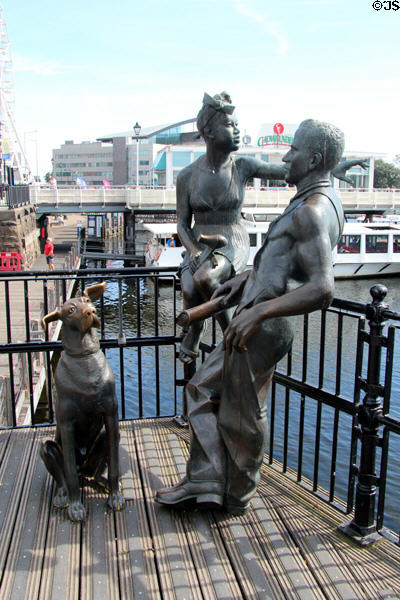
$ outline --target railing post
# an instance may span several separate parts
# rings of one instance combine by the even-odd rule
[[[381,358],[382,348],[386,339],[382,334],[385,321],[384,312],[389,306],[383,301],[387,293],[387,287],[381,284],[376,284],[370,290],[373,301],[367,305],[366,316],[369,322],[370,330],[369,334],[364,332],[362,341],[369,344],[367,372],[367,379],[360,381],[360,386],[366,392],[358,413],[359,432],[361,442],[360,465],[357,471],[358,482],[356,486],[356,491],[354,517],[350,522],[339,527],[340,530],[362,546],[367,546],[381,538],[376,529],[375,510],[377,477],[376,472],[376,447],[380,445],[379,430],[379,417],[382,413],[382,399],[384,391],[380,383]]]

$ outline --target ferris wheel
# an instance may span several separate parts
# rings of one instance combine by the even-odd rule
[[[15,101],[13,79],[13,70],[11,54],[10,42],[5,18],[3,9],[0,5],[0,153],[0,162],[11,168],[19,181],[25,180],[30,181],[32,172],[19,138],[14,119],[14,109]],[[3,169],[1,169],[0,177],[1,183],[3,180]]]

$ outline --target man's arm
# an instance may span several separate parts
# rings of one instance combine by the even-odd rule
[[[266,319],[284,316],[303,314],[328,307],[333,298],[334,286],[331,245],[328,227],[326,220],[326,214],[318,204],[317,196],[307,202],[295,216],[291,232],[296,237],[294,261],[295,260],[305,282],[297,288],[286,293],[279,297],[262,302],[242,311],[233,319],[225,332],[223,343],[225,349],[230,351],[234,348],[240,351],[247,350],[246,344],[248,340],[256,331],[260,323]]]

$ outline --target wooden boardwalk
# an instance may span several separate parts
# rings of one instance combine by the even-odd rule
[[[84,524],[69,523],[64,512],[52,507],[53,484],[38,454],[40,443],[55,433],[53,428],[0,431],[0,596],[2,600],[145,599],[287,599],[400,599],[400,548],[384,538],[371,548],[359,548],[337,531],[337,525],[345,520],[342,515],[268,466],[263,467],[261,483],[248,514],[242,517],[229,517],[221,511],[171,511],[154,502],[154,493],[160,487],[174,483],[184,474],[188,448],[188,432],[177,427],[170,419],[157,420],[126,422],[121,424],[121,465],[123,492],[127,501],[126,510],[115,514],[105,509],[106,496],[87,487],[83,493],[83,501],[88,510],[88,518]]]

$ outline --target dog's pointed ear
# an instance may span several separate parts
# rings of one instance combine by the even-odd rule
[[[94,301],[103,296],[106,287],[106,283],[104,281],[100,283],[90,286],[83,291],[83,296],[89,297],[91,301]]]
[[[57,309],[52,312],[47,314],[43,317],[41,321],[41,325],[44,331],[46,328],[46,324],[51,323],[49,322],[55,321],[61,319],[61,315],[60,311]]]

